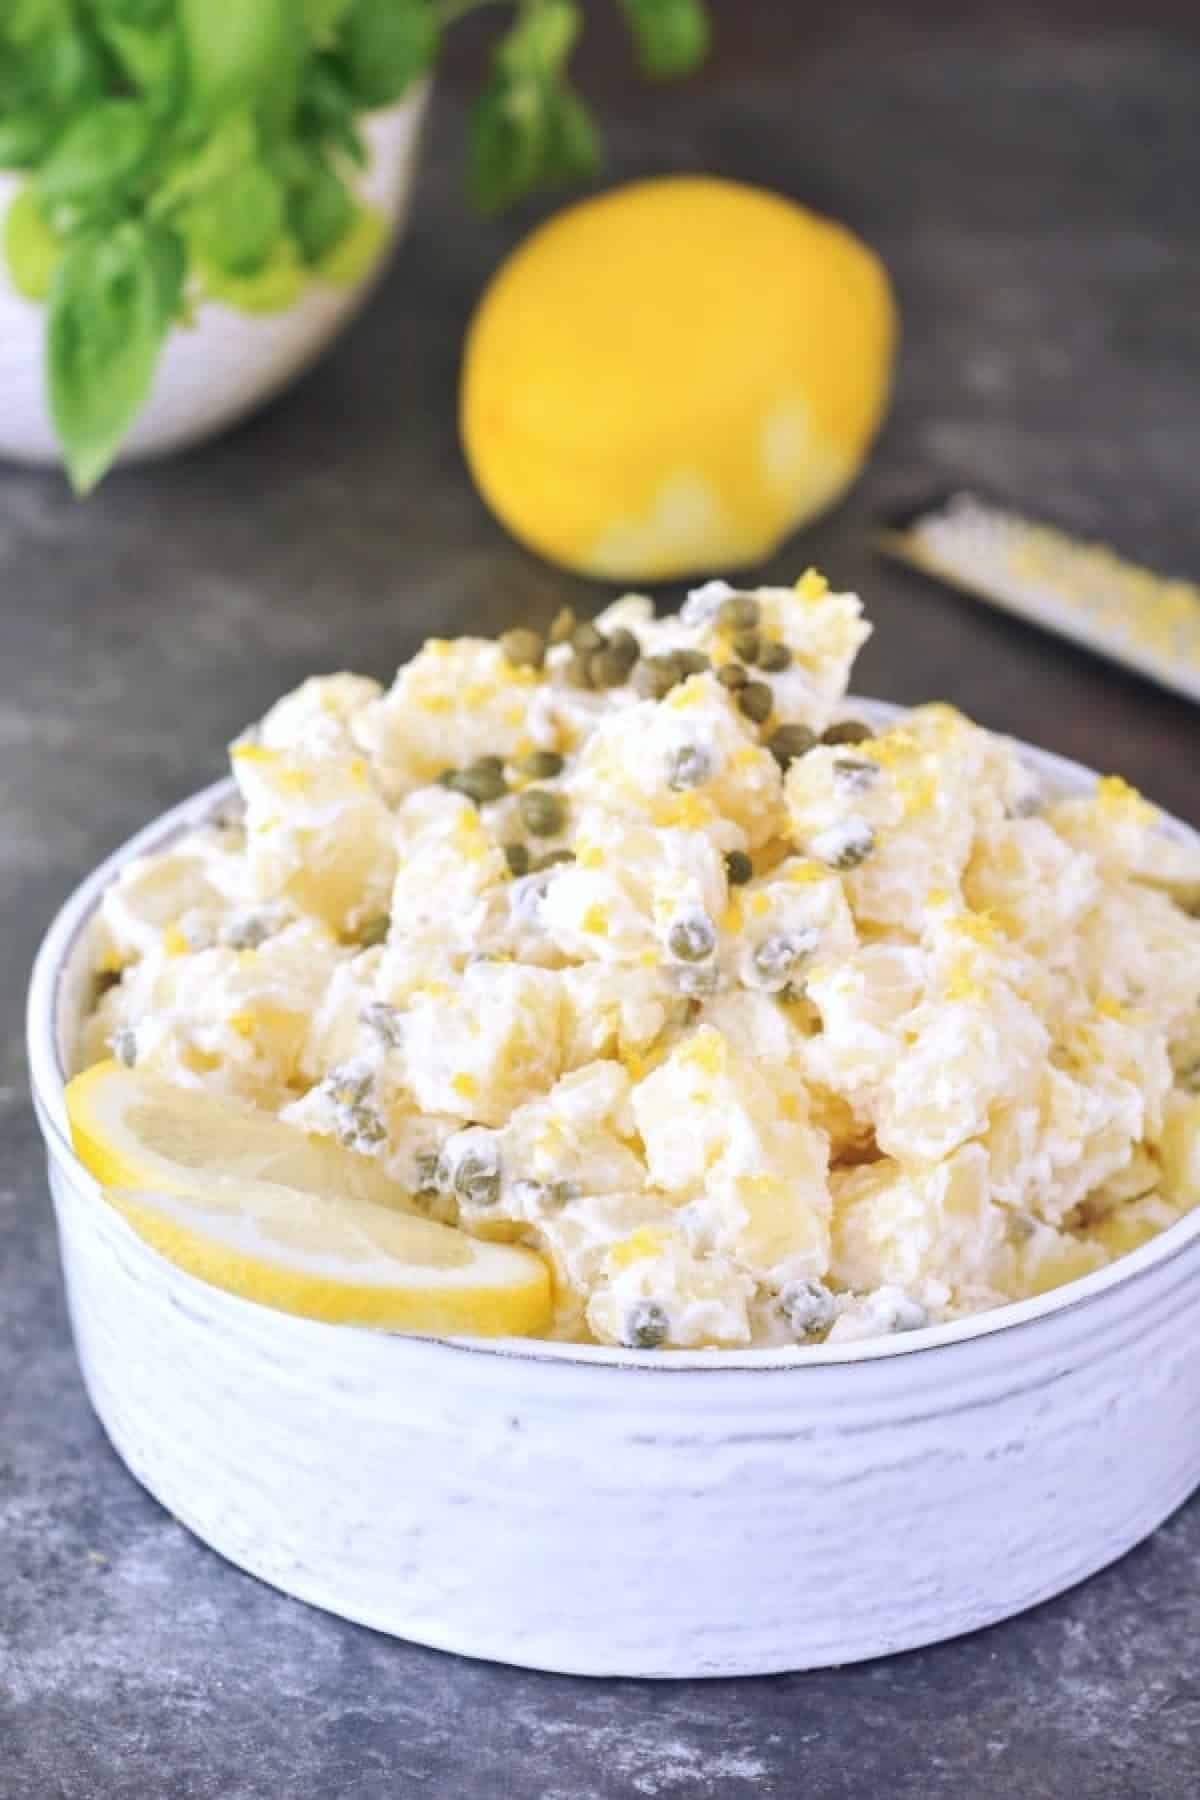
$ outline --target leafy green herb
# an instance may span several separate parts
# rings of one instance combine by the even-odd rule
[[[86,494],[105,471],[149,392],[169,318],[164,306],[163,270],[168,257],[154,239],[163,228],[129,220],[110,230],[80,237],[63,258],[52,286],[48,330],[48,372],[51,409],[76,491]]]
[[[620,0],[636,45],[640,67],[651,78],[667,79],[690,74],[706,57],[710,43],[710,32],[707,14],[700,0]]]
[[[46,360],[51,409],[72,481],[84,493],[104,474],[150,391],[164,337],[207,297],[252,313],[291,307],[311,282],[355,282],[370,271],[388,241],[387,224],[355,195],[355,172],[365,165],[364,115],[394,102],[435,65],[445,27],[492,0],[0,0],[0,167],[30,172],[4,217],[2,250],[11,282],[24,297],[47,304]],[[471,116],[469,143],[470,186],[481,208],[496,210],[541,187],[592,176],[600,164],[600,139],[568,68],[584,23],[582,0],[508,0],[511,17],[496,43],[488,83]],[[651,76],[675,76],[695,67],[708,45],[704,0],[618,0],[632,30],[640,65]]]
[[[352,92],[360,105],[367,108],[385,105],[431,67],[438,49],[439,19],[431,0],[354,0],[341,20],[340,37],[344,64]]]
[[[5,216],[4,252],[11,280],[18,293],[31,301],[43,301],[49,293],[54,274],[63,254],[63,242],[53,231],[45,218],[36,189],[27,185],[19,191],[11,203]]]

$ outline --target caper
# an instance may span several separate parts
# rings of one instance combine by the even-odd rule
[[[750,856],[739,849],[726,853],[724,861],[727,879],[730,885],[743,885],[751,880],[753,873],[753,865]]]
[[[517,804],[522,823],[531,834],[537,837],[554,837],[563,830],[566,820],[566,807],[563,798],[547,789],[538,787],[529,787],[520,794]]]
[[[717,938],[716,928],[705,913],[697,911],[683,915],[673,922],[667,935],[667,946],[673,956],[682,962],[697,963],[704,961],[712,955],[716,948]]]
[[[527,846],[519,842],[511,842],[502,847],[510,873],[516,878],[529,873],[530,863],[530,853]]]
[[[466,1150],[459,1158],[454,1166],[453,1189],[460,1199],[474,1206],[489,1206],[495,1204],[500,1195],[501,1179],[498,1153],[488,1145]]]
[[[667,778],[669,787],[674,791],[683,791],[697,788],[711,779],[714,771],[712,758],[706,749],[696,744],[688,744],[679,747],[672,752],[668,760]]]
[[[376,947],[386,942],[390,929],[390,914],[379,914],[368,920],[358,933],[358,942],[362,948]]]
[[[575,854],[572,850],[561,848],[543,854],[534,860],[530,866],[530,873],[534,873],[561,865],[573,863],[575,859]]]
[[[353,1106],[363,1101],[372,1088],[373,1078],[370,1072],[350,1067],[339,1067],[330,1071],[322,1084],[331,1097],[340,1105]]]
[[[477,765],[456,772],[445,785],[453,791],[460,793],[478,805],[486,805],[502,797],[508,790],[501,768]]]
[[[751,680],[747,685],[736,691],[736,702],[740,711],[755,723],[761,724],[769,717],[774,704],[772,690],[767,684]]]
[[[747,595],[733,595],[722,602],[716,614],[717,623],[723,630],[736,631],[751,629],[758,625],[761,617],[761,607],[757,600]]]
[[[518,765],[522,773],[538,780],[549,780],[561,775],[565,766],[565,760],[559,753],[548,750],[535,750],[525,757]]]
[[[272,934],[274,922],[270,915],[262,912],[251,912],[231,921],[224,932],[224,942],[236,950],[250,950],[259,948]]]
[[[731,644],[735,653],[744,663],[752,665],[757,663],[761,653],[762,643],[759,633],[753,630],[736,632],[731,639]]]
[[[355,1150],[362,1151],[383,1141],[386,1137],[386,1129],[380,1116],[374,1108],[359,1103],[348,1108],[344,1117],[339,1122],[336,1132],[337,1139],[345,1147]]]
[[[415,1160],[414,1192],[424,1194],[438,1191],[439,1154],[435,1151],[426,1151],[417,1153]]]
[[[746,670],[740,663],[731,662],[722,666],[717,672],[717,680],[728,689],[738,689],[743,687],[749,682],[750,678]]]
[[[792,661],[792,653],[786,645],[780,642],[771,641],[763,644],[758,657],[758,666],[765,671],[775,673],[788,669]]]
[[[632,678],[633,689],[644,698],[662,700],[683,678],[683,671],[675,655],[656,655],[641,660],[635,667]]]
[[[786,770],[791,762],[806,754],[818,741],[815,733],[805,725],[797,723],[780,725],[770,736],[766,746],[782,769]]]
[[[822,734],[822,742],[832,745],[857,743],[872,738],[874,734],[870,726],[860,721],[849,719],[836,722],[827,727]]]
[[[840,789],[850,792],[862,792],[871,786],[877,779],[880,773],[879,766],[871,760],[846,757],[839,757],[834,760],[833,769],[835,780]]]
[[[399,1048],[402,1042],[402,1026],[400,1013],[393,1007],[383,1002],[372,1002],[363,1011],[361,1015],[362,1020],[382,1041],[387,1048]]]
[[[653,1349],[662,1345],[670,1335],[670,1322],[668,1314],[660,1304],[651,1300],[640,1300],[631,1307],[624,1322],[624,1341],[627,1347],[642,1349]]]
[[[499,646],[507,661],[515,667],[540,668],[544,659],[545,645],[541,634],[529,628],[519,627],[504,632],[498,639]]]
[[[607,648],[610,653],[618,658],[631,668],[641,655],[641,648],[638,638],[630,631],[624,627],[615,629],[608,635]]]
[[[603,648],[606,642],[604,635],[592,621],[584,621],[576,626],[571,635],[572,648],[579,654],[585,655]]]
[[[796,964],[816,947],[816,936],[809,927],[796,934],[780,933],[771,935],[756,945],[752,953],[754,971],[768,989],[784,989]]]
[[[591,685],[599,691],[624,685],[629,675],[632,664],[606,646],[588,655],[588,672]]]
[[[800,1280],[787,1284],[778,1295],[778,1308],[788,1326],[797,1337],[812,1337],[829,1328],[837,1317],[838,1306],[834,1293],[823,1283],[816,1280]]]
[[[504,759],[500,754],[488,753],[476,757],[468,767],[472,770],[487,770],[502,774],[504,766]]]
[[[810,843],[809,847],[814,855],[829,866],[839,870],[850,870],[864,862],[875,848],[875,834],[869,825],[858,819],[850,819],[843,824],[818,834]]]
[[[548,642],[553,645],[568,641],[571,637],[576,625],[576,617],[571,607],[565,606],[560,608],[551,624],[548,634]]]
[[[709,657],[702,652],[692,649],[681,649],[672,653],[683,678],[710,671],[712,665]]]

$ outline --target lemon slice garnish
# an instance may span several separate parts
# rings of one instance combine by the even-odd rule
[[[66,1101],[76,1152],[103,1187],[106,1199],[147,1243],[176,1265],[205,1282],[266,1306],[320,1320],[412,1331],[526,1335],[542,1330],[551,1316],[550,1272],[540,1258],[525,1248],[481,1241],[410,1211],[405,1195],[365,1159],[297,1131],[279,1120],[209,1094],[184,1090],[110,1062],[96,1065],[67,1086]]]

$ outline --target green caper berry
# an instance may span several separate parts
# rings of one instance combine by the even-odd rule
[[[556,614],[548,633],[548,642],[553,645],[568,641],[571,637],[576,625],[576,617],[572,608],[564,605]]]
[[[560,796],[544,788],[532,787],[523,790],[518,799],[518,809],[522,822],[530,833],[537,837],[553,837],[563,830],[566,819],[566,806]]]
[[[738,689],[744,687],[751,679],[743,665],[736,662],[731,662],[721,667],[717,672],[717,680],[728,689]]]
[[[874,734],[871,728],[863,722],[851,719],[834,722],[822,734],[822,742],[831,745],[858,743],[872,738]]]
[[[367,921],[358,934],[359,945],[364,948],[375,947],[386,942],[390,928],[390,914],[380,914]]]
[[[782,769],[786,770],[791,762],[808,753],[818,742],[817,735],[808,727],[799,723],[781,725],[771,734],[766,746]]]
[[[435,778],[435,783],[445,788],[451,788],[458,777],[459,771],[452,767],[446,767]]]
[[[568,849],[562,848],[543,854],[532,862],[530,872],[536,872],[575,862],[575,853]]]
[[[592,688],[591,659],[589,655],[573,654],[565,666],[564,674],[567,685],[579,689],[588,689]]]
[[[751,880],[753,873],[753,866],[750,857],[743,851],[735,850],[726,854],[724,861],[727,878],[730,885],[743,885]]]
[[[716,949],[717,936],[715,928],[706,914],[698,912],[680,917],[671,925],[667,938],[668,949],[675,958],[682,962],[695,963],[706,961]]]
[[[636,636],[630,631],[624,628],[617,628],[608,635],[607,650],[631,668],[641,655],[641,646]]]
[[[463,794],[477,805],[489,804],[502,797],[508,790],[502,771],[488,766],[481,767],[477,766],[458,772],[454,779],[447,784],[453,791]]]
[[[709,672],[712,666],[710,658],[702,652],[691,649],[681,649],[672,653],[673,658],[677,664],[684,679],[692,675]]]
[[[590,654],[588,658],[588,672],[591,685],[598,690],[609,689],[623,685],[628,678],[631,664],[606,647]]]
[[[538,780],[551,780],[562,774],[565,766],[565,759],[557,752],[546,750],[535,750],[525,757],[518,766],[522,773]]]
[[[460,1198],[475,1206],[489,1206],[495,1204],[500,1194],[501,1178],[498,1160],[495,1154],[484,1151],[469,1150],[461,1157],[454,1170],[454,1189]]]
[[[683,678],[683,671],[674,655],[660,655],[642,659],[634,669],[632,683],[636,692],[643,697],[661,701]]]
[[[528,873],[530,865],[530,853],[528,847],[521,843],[514,842],[504,845],[503,850],[509,870],[514,877],[520,877]]]
[[[838,1305],[834,1294],[824,1283],[812,1279],[792,1282],[783,1288],[778,1297],[778,1308],[787,1324],[797,1337],[812,1337],[829,1328],[837,1317]]]
[[[758,666],[765,671],[775,673],[785,670],[791,665],[792,653],[785,644],[778,642],[767,642],[762,645],[758,659]]]
[[[472,770],[489,770],[498,773],[502,773],[504,765],[504,760],[500,755],[489,753],[478,757],[468,766]]]
[[[515,667],[540,668],[544,659],[545,645],[541,634],[529,628],[519,627],[504,632],[498,639],[499,646],[507,661]]]
[[[731,640],[732,647],[735,653],[744,663],[753,665],[758,663],[762,648],[762,641],[757,631],[750,630],[736,633]]]
[[[654,1300],[640,1300],[631,1308],[625,1320],[624,1341],[629,1348],[652,1349],[660,1347],[668,1338],[670,1331],[670,1322],[666,1310]]]
[[[584,621],[576,626],[571,635],[571,643],[574,650],[582,656],[603,648],[605,644],[604,635],[592,621]]]
[[[740,711],[755,723],[764,723],[772,711],[774,702],[772,691],[768,684],[752,681],[745,686],[736,691],[736,702]]]
[[[761,608],[758,600],[746,595],[735,595],[725,599],[721,604],[716,615],[718,627],[728,631],[742,631],[757,627],[761,617]]]
[[[415,1161],[415,1192],[425,1194],[437,1191],[439,1156],[436,1151],[418,1152]]]

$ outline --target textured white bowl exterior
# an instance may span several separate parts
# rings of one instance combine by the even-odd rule
[[[119,1455],[171,1512],[229,1559],[291,1594],[382,1630],[441,1648],[543,1669],[601,1675],[712,1676],[808,1669],[906,1649],[983,1626],[1051,1596],[1118,1557],[1156,1527],[1200,1482],[1200,1213],[1110,1268],[1056,1293],[971,1320],[871,1343],[801,1350],[656,1354],[531,1342],[407,1338],[292,1319],[206,1287],[161,1260],[104,1203],[67,1145],[61,1087],[83,995],[87,925],[102,889],[128,855],[166,842],[229,791],[224,785],[167,815],[100,869],[64,908],[39,956],[29,1006],[33,1088],[47,1143],[71,1316],[87,1391]],[[1031,751],[1048,781],[1079,789],[1088,773]]]
[[[418,84],[398,105],[370,116],[364,124],[369,160],[358,183],[359,195],[389,220],[389,234],[374,268],[356,284],[313,284],[294,306],[280,313],[250,315],[213,302],[197,306],[194,326],[174,328],[166,342],[150,397],[123,446],[119,462],[137,461],[174,452],[212,435],[254,411],[313,362],[364,301],[406,219],[416,172],[420,129],[428,97],[428,83]],[[26,300],[12,288],[0,254],[0,456],[35,464],[59,464],[62,459],[46,403],[43,352],[46,307]],[[24,178],[0,171],[0,220]]]

